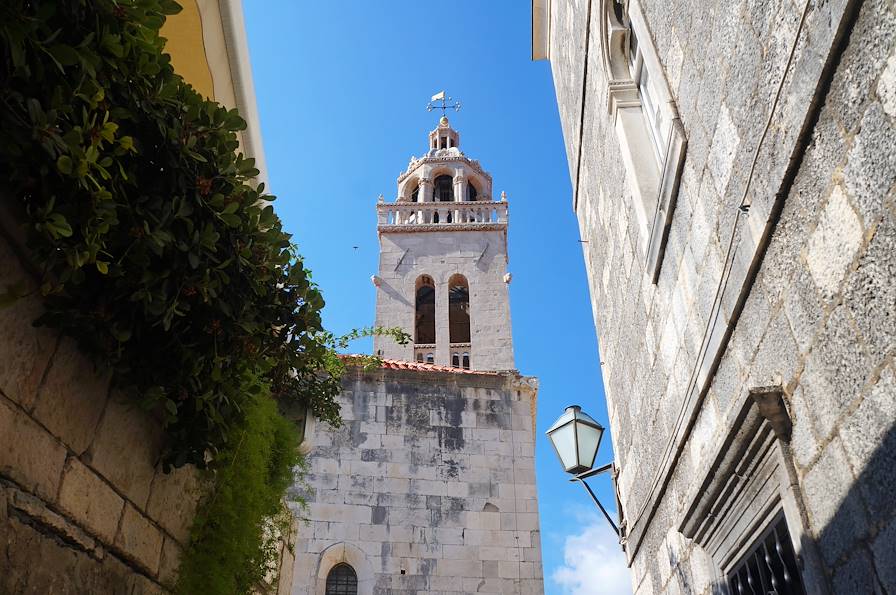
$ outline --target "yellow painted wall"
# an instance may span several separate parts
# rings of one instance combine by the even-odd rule
[[[179,13],[168,17],[160,32],[167,40],[165,49],[171,56],[173,68],[201,94],[206,97],[215,99],[213,79],[206,54],[204,42],[201,18],[196,0],[178,0],[184,9]]]

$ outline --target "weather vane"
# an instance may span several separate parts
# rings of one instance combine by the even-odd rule
[[[447,109],[454,109],[455,111],[459,111],[461,107],[461,103],[458,101],[451,103],[454,99],[448,96],[447,97],[444,90],[432,96],[430,101],[427,106],[427,111],[431,111],[434,109],[442,109],[444,118]],[[440,105],[436,102],[441,102],[441,105]]]

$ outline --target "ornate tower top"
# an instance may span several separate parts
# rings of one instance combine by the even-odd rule
[[[383,357],[482,370],[505,370],[514,368],[508,295],[507,248],[508,203],[492,201],[492,178],[477,161],[467,157],[459,148],[460,136],[443,114],[436,128],[429,133],[429,148],[421,158],[412,157],[407,168],[398,178],[397,196],[394,202],[377,202],[380,267],[373,281],[377,289],[377,326],[401,327],[414,337],[414,345],[400,346],[388,337],[375,337],[374,350]]]

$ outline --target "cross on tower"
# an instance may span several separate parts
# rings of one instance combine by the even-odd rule
[[[461,108],[461,104],[458,100],[451,104],[450,102],[454,101],[452,97],[446,95],[446,91],[441,91],[431,97],[431,101],[427,105],[427,111],[431,111],[434,109],[441,109],[444,117],[447,109],[453,109],[458,112]],[[439,100],[442,104],[438,105]]]

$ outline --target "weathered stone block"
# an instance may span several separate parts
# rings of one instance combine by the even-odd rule
[[[92,467],[142,509],[146,507],[158,457],[160,452],[161,436],[160,426],[147,414],[137,408],[135,404],[123,401],[121,396],[113,395],[109,400],[96,437],[89,450]]]
[[[183,553],[183,548],[175,541],[165,536],[162,548],[159,571],[159,581],[168,588],[173,588],[177,580],[179,568]]]
[[[823,556],[827,564],[833,564],[842,555],[853,548],[855,542],[859,536],[855,533],[868,525],[868,519],[857,490],[851,490],[855,479],[850,472],[843,448],[839,440],[833,440],[827,446],[818,460],[805,476],[803,481],[804,499],[810,515],[810,524],[818,542]]]
[[[810,238],[805,255],[808,268],[818,287],[827,299],[831,299],[839,290],[847,271],[863,241],[863,230],[862,223],[847,199],[841,187],[837,185],[831,194],[818,225]]]
[[[40,388],[33,415],[57,437],[76,453],[80,455],[88,448],[96,433],[97,425],[106,403],[110,380],[110,374],[97,372],[92,363],[80,352],[72,339],[62,339],[53,358],[46,376]]]
[[[115,541],[115,546],[127,556],[154,576],[158,573],[161,559],[163,540],[163,533],[134,507],[129,502],[125,507],[124,512]]]
[[[186,544],[194,516],[205,486],[198,470],[193,465],[173,469],[170,473],[164,473],[161,469],[157,469],[147,507],[147,514],[166,530],[172,536],[182,544]]]
[[[57,343],[57,333],[45,327],[36,328],[31,324],[44,312],[40,299],[34,295],[19,299],[11,305],[0,309],[0,327],[3,331],[3,339],[0,343],[0,392],[27,409],[33,404],[40,382]],[[37,291],[36,283],[24,270],[5,239],[0,239],[0,277],[3,281],[4,287],[20,285],[24,291]]]
[[[69,458],[62,481],[59,496],[59,507],[67,514],[92,531],[107,544],[113,544],[125,501],[97,475],[76,458]]]
[[[27,489],[33,491],[48,502],[55,501],[66,456],[65,447],[30,418],[0,397],[0,473],[12,479]]]

